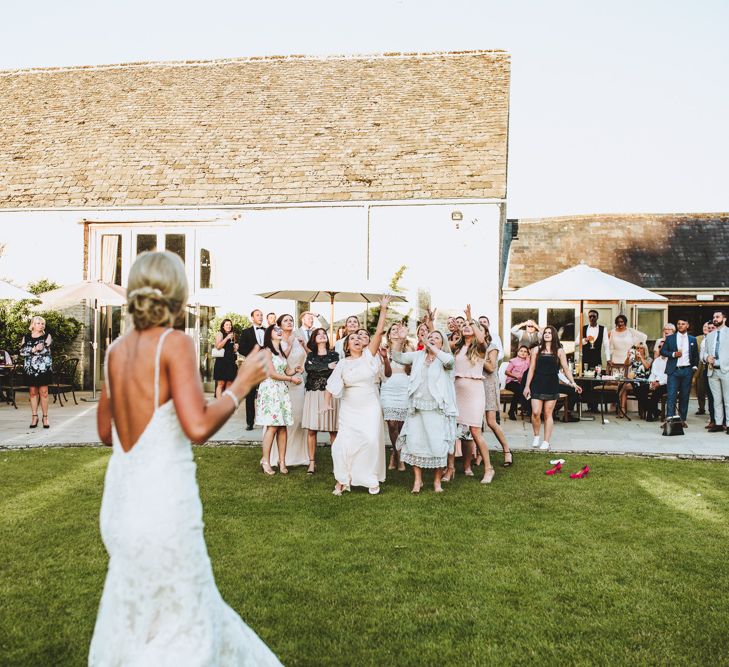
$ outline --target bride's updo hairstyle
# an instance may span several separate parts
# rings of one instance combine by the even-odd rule
[[[172,327],[183,313],[183,308],[187,300],[188,290],[184,264],[176,254],[164,250],[164,252],[144,252],[137,257],[130,271],[127,288],[127,299],[128,311],[132,318],[134,326],[138,331],[158,326]]]

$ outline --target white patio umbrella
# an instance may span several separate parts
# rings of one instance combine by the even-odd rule
[[[368,289],[358,290],[276,290],[259,293],[256,295],[269,299],[280,299],[311,302],[330,302],[330,340],[334,340],[333,328],[334,324],[334,302],[351,303],[355,302],[364,303],[377,303],[387,293],[372,291]],[[406,302],[405,298],[398,295],[390,294],[393,301]]]
[[[84,281],[42,293],[38,296],[44,307],[57,307],[85,301],[93,304],[94,312],[94,321],[92,346],[93,350],[93,362],[92,383],[93,391],[91,401],[97,400],[96,389],[96,378],[98,343],[97,339],[98,333],[98,307],[103,306],[121,306],[126,304],[126,290],[118,285],[103,282]]]
[[[4,280],[0,280],[0,300],[10,300],[17,301],[31,299],[37,299],[37,296]]]
[[[580,357],[582,352],[582,336],[584,301],[667,301],[666,297],[629,282],[608,274],[582,262],[577,265],[554,275],[519,289],[504,297],[510,300],[527,300],[531,301],[542,300],[580,301],[580,320],[578,334],[580,342]]]

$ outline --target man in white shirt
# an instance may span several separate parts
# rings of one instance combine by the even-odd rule
[[[725,431],[729,433],[729,385],[729,329],[726,324],[727,320],[727,315],[725,311],[715,311],[712,319],[716,329],[706,336],[704,353],[708,369],[707,373],[709,385],[713,396],[715,425],[708,430],[712,432]]]
[[[602,358],[603,352],[605,357],[605,364],[610,361],[610,357],[609,338],[604,326],[598,324],[598,313],[595,309],[588,312],[588,324],[583,326],[582,339],[582,344],[583,364],[586,369],[593,369],[597,365],[602,365]]]
[[[656,346],[657,356],[652,363],[649,379],[649,386],[650,392],[646,398],[645,411],[646,421],[650,422],[655,421],[659,418],[659,411],[658,404],[661,398],[666,394],[667,386],[667,382],[666,367],[667,359],[659,354],[663,343],[659,340]]]

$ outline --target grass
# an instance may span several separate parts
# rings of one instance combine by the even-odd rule
[[[339,499],[329,494],[333,485],[328,451],[320,452],[320,472],[312,478],[295,468],[288,477],[265,478],[257,469],[258,451],[238,448],[199,448],[195,451],[206,522],[206,537],[219,588],[225,599],[288,665],[664,665],[729,664],[729,570],[726,559],[729,516],[726,463],[578,456],[568,458],[569,471],[589,462],[595,473],[583,481],[543,476],[548,454],[517,454],[513,469],[497,468],[497,479],[489,488],[461,475],[438,497],[427,487],[417,498],[409,495],[410,474],[393,474],[376,498],[357,490]],[[108,450],[76,448],[0,453],[0,665],[84,665],[106,569],[106,555],[98,533],[98,514]]]

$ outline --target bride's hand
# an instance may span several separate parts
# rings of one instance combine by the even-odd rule
[[[241,382],[247,386],[246,394],[253,387],[259,384],[269,376],[270,351],[266,350],[262,350],[256,345],[241,365],[238,372],[236,380]]]

